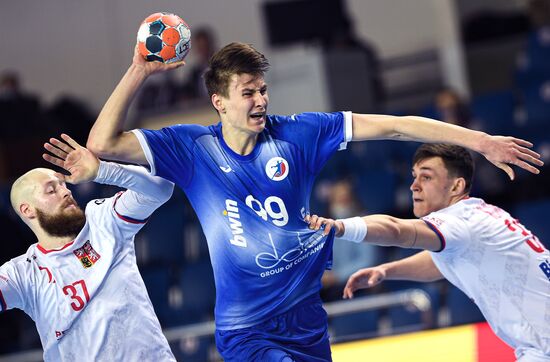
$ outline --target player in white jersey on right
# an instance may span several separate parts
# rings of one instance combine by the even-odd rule
[[[44,155],[46,160],[69,171],[71,175],[65,176],[48,169],[39,168],[29,171],[14,182],[11,192],[12,205],[17,213],[36,235],[38,242],[30,246],[25,254],[8,261],[0,267],[0,311],[14,308],[23,309],[35,322],[44,349],[44,361],[175,361],[156,315],[137,267],[133,239],[152,212],[172,196],[173,184],[160,178],[151,176],[143,167],[121,165],[99,161],[91,152],[80,146],[68,136],[61,135],[67,144],[53,138],[45,147],[56,156]],[[65,183],[79,183],[91,181],[118,186],[129,189],[110,198],[94,200],[88,203],[84,213],[77,205]]]
[[[418,220],[404,220],[385,215],[374,215],[333,221],[313,216],[309,219],[311,228],[317,229],[323,224],[335,225],[337,237],[353,241],[426,250],[410,257],[370,268],[361,269],[350,277],[344,290],[344,298],[352,298],[355,290],[372,287],[385,280],[408,280],[426,282],[445,278],[458,287],[475,302],[495,333],[515,350],[517,361],[526,362],[550,361],[550,254],[536,237],[507,212],[495,206],[487,204],[481,199],[469,197],[474,169],[473,161],[469,153],[461,147],[442,144],[425,144],[418,149],[413,159],[413,181],[411,188],[414,205],[414,213]]]

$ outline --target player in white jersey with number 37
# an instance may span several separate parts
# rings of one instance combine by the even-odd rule
[[[41,339],[45,361],[175,361],[154,311],[136,263],[133,239],[152,212],[171,197],[173,184],[160,178],[151,176],[142,167],[121,165],[99,161],[93,154],[66,135],[61,136],[67,143],[54,139],[44,146],[56,156],[44,154],[46,160],[69,171],[71,175],[65,176],[46,168],[33,169],[14,182],[11,192],[12,205],[17,213],[36,235],[38,243],[32,244],[25,254],[11,260],[0,267],[0,311],[15,308],[23,310],[35,321]],[[92,180],[129,189],[110,198],[94,200],[88,203],[84,213],[75,202],[64,182],[79,183]]]
[[[344,298],[351,298],[357,289],[372,287],[385,279],[423,281],[432,281],[445,278],[458,287],[476,303],[493,330],[501,339],[514,348],[519,362],[535,362],[550,361],[550,255],[538,238],[507,212],[480,199],[469,197],[474,168],[470,154],[462,147],[439,144],[425,144],[418,149],[413,160],[413,181],[411,188],[414,206],[414,213],[418,220],[404,220],[385,215],[373,215],[335,221],[336,236],[353,241],[426,250],[411,257],[370,268],[361,269],[350,277],[344,291]],[[313,216],[310,221],[311,228],[317,229],[323,224],[331,221]]]

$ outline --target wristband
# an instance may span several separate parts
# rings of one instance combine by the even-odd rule
[[[344,234],[339,238],[350,241],[357,243],[361,243],[365,239],[368,230],[365,221],[360,217],[354,217],[352,218],[340,219],[344,226]]]

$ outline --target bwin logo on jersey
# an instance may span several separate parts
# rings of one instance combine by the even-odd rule
[[[241,247],[247,247],[247,243],[246,238],[242,235],[244,231],[240,218],[239,210],[237,206],[237,202],[233,200],[227,199],[226,202],[226,208],[223,212],[224,215],[228,217],[230,225],[233,238],[229,240],[231,244]]]
[[[280,157],[272,157],[267,163],[265,167],[265,172],[269,179],[276,181],[280,181],[284,179],[288,176],[289,172],[289,167],[288,163],[284,158]]]

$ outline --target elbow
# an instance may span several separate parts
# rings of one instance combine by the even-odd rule
[[[115,147],[113,142],[97,140],[97,139],[90,137],[87,141],[86,148],[99,158],[104,158],[108,159],[112,158],[116,156]]]
[[[159,201],[163,204],[167,202],[171,197],[173,193],[174,187],[174,183],[164,180],[165,181],[163,186],[161,187],[161,191],[159,195]]]
[[[388,228],[388,232],[395,244],[391,246],[403,247],[406,243],[404,239],[404,234],[405,234],[397,221],[392,219]]]
[[[91,137],[87,140],[86,147],[87,149],[100,158],[105,156],[107,154],[107,150],[109,149],[108,145],[104,142],[101,142]]]
[[[396,116],[389,122],[388,127],[388,137],[395,140],[406,139],[407,127],[414,127],[413,121],[411,121],[411,116]]]
[[[386,225],[385,230],[388,240],[391,241],[389,246],[393,246],[405,248],[409,243],[407,239],[407,234],[405,230],[404,224],[399,221],[401,220],[391,217],[387,221]]]

